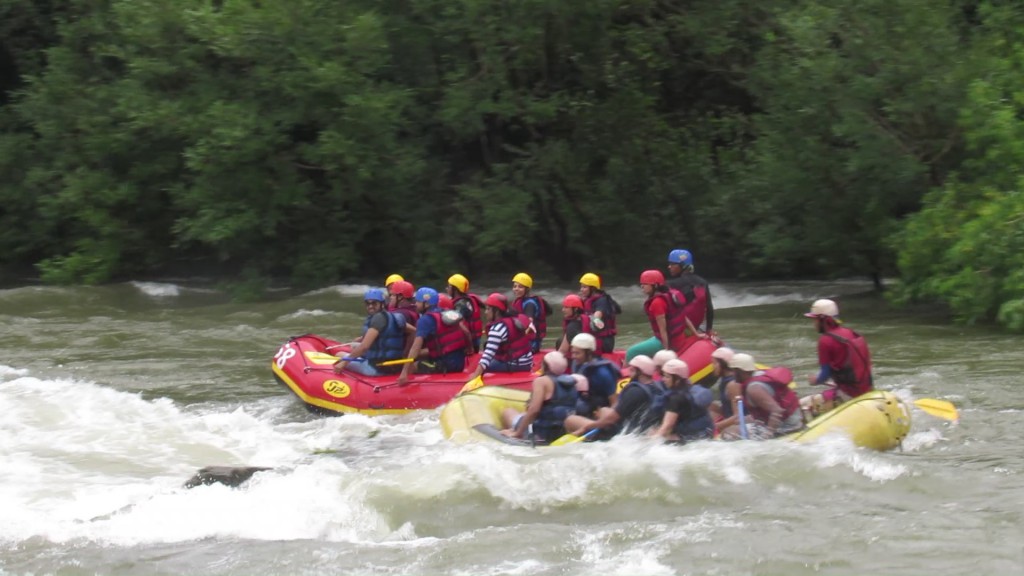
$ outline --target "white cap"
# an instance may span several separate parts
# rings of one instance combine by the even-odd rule
[[[752,372],[756,371],[756,364],[753,357],[751,355],[743,353],[738,353],[733,355],[732,359],[729,362],[729,367],[747,372]]]
[[[571,346],[582,350],[588,350],[592,351],[596,350],[596,340],[594,336],[590,334],[581,332],[574,337],[571,341]]]
[[[719,359],[723,361],[728,365],[729,361],[731,360],[735,353],[731,348],[723,346],[716,349],[711,354],[712,358]]]
[[[670,359],[662,367],[662,372],[666,374],[672,374],[682,378],[688,378],[689,374],[689,368],[685,361],[678,359]]]
[[[568,366],[568,361],[562,353],[558,351],[553,351],[545,354],[543,361],[554,375],[562,375],[566,370]]]
[[[814,302],[811,307],[810,312],[803,314],[807,317],[816,317],[824,315],[825,316],[835,317],[839,315],[839,310],[837,305],[833,300],[827,299],[819,299]]]
[[[645,355],[638,355],[629,361],[628,365],[639,369],[640,371],[649,376],[653,376],[656,370],[656,366],[653,359]]]
[[[654,362],[658,367],[662,367],[670,360],[678,358],[677,354],[673,351],[664,349],[657,351],[653,357]]]

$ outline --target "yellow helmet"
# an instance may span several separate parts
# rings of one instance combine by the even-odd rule
[[[405,280],[401,275],[397,274],[392,274],[387,277],[385,283],[385,287],[387,287],[396,282]]]
[[[601,288],[601,280],[599,276],[593,273],[586,273],[581,276],[579,282],[581,285],[585,285],[600,290]]]
[[[454,287],[460,291],[464,293],[468,292],[469,286],[469,281],[464,275],[460,274],[454,274],[448,278],[448,284]]]
[[[531,276],[525,273],[520,272],[516,274],[513,278],[513,282],[518,283],[528,288],[532,288],[533,280]]]

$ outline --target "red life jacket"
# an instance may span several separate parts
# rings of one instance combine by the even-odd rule
[[[420,315],[416,310],[414,302],[404,301],[393,309],[392,311],[400,313],[405,316],[407,325],[415,326],[420,316]]]
[[[708,290],[707,283],[700,277],[690,272],[667,280],[667,284],[672,288],[678,289],[683,296],[684,307],[686,311],[686,315],[695,327],[699,327],[707,320],[708,302]]]
[[[467,322],[468,327],[473,338],[479,339],[482,335],[483,330],[482,313],[484,306],[484,302],[476,295],[471,293],[461,295],[453,300],[453,305],[457,305],[461,300],[467,299],[471,301],[473,312]]]
[[[440,311],[430,311],[425,314],[432,316],[436,324],[437,328],[435,335],[426,339],[425,343],[428,351],[428,355],[430,359],[438,359],[451,353],[465,350],[468,345],[465,334],[461,331],[460,322],[450,325],[444,324]]]
[[[613,312],[610,316],[600,318],[605,325],[602,329],[592,333],[599,342],[603,338],[613,336],[617,334],[616,321],[616,314]],[[612,298],[605,293],[594,292],[584,302],[584,311],[588,314],[592,315],[596,310],[596,304],[602,298],[607,299],[610,308],[614,310],[617,305],[610,299]]]
[[[590,316],[584,313],[577,318],[563,318],[562,328],[563,332],[563,336],[566,334],[569,322],[578,319],[581,324],[581,333],[587,333],[595,336],[596,344],[595,354],[600,355],[603,353],[603,343],[601,338],[598,338],[594,330]]]
[[[873,384],[872,367],[870,353],[865,339],[858,333],[848,328],[839,326],[826,331],[823,335],[831,337],[841,343],[847,350],[846,359],[842,367],[832,367],[832,377],[838,388],[851,397],[856,397],[873,390]]]
[[[519,314],[514,316],[500,318],[496,323],[504,323],[508,333],[508,339],[500,344],[494,359],[505,362],[512,362],[531,352],[532,348],[533,335],[526,330],[533,320],[524,314]],[[494,323],[487,325],[489,330]]]
[[[742,394],[746,397],[748,385],[754,382],[762,382],[770,385],[774,393],[775,399],[783,410],[782,420],[788,419],[800,406],[799,398],[794,390],[790,389],[788,385],[792,380],[792,372],[786,367],[774,367],[766,370],[755,375],[746,382],[741,384]],[[770,411],[749,403],[748,413],[761,422],[767,424],[771,415]]]
[[[540,342],[546,336],[547,318],[552,312],[550,304],[543,298],[539,296],[531,296],[518,297],[512,304],[512,308],[521,314],[524,313],[524,308],[527,301],[534,300],[538,310],[536,318],[532,318],[536,333],[532,338]]]
[[[655,316],[650,313],[651,304],[658,298],[664,299],[667,305],[666,320],[666,326],[668,333],[668,339],[671,344],[687,333],[686,318],[683,295],[677,290],[669,288],[669,292],[656,292],[644,302],[644,310],[648,317],[655,336],[660,339],[661,335]]]

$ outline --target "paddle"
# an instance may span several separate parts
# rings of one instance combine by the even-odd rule
[[[744,401],[742,397],[737,397],[737,412],[739,421],[740,435],[743,440],[749,439],[744,407]]]
[[[928,414],[950,421],[957,421],[959,417],[958,411],[952,403],[948,401],[930,398],[922,398],[914,401],[913,404]]]
[[[482,374],[465,383],[464,387],[457,393],[460,394],[474,390],[483,386],[484,385],[483,378]]]
[[[596,434],[601,429],[595,428],[580,436],[576,436],[572,434],[566,434],[555,440],[550,443],[550,446],[560,446],[580,442]]]
[[[410,363],[416,360],[413,358],[401,358],[377,363],[376,366],[387,366],[405,364]],[[365,359],[362,357],[344,357],[340,360],[349,362],[356,361],[361,361]]]

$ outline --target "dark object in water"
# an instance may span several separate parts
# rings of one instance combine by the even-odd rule
[[[184,484],[184,487],[190,489],[202,485],[209,485],[217,483],[223,484],[230,487],[237,487],[251,478],[257,472],[273,469],[268,467],[207,466],[201,469]]]

